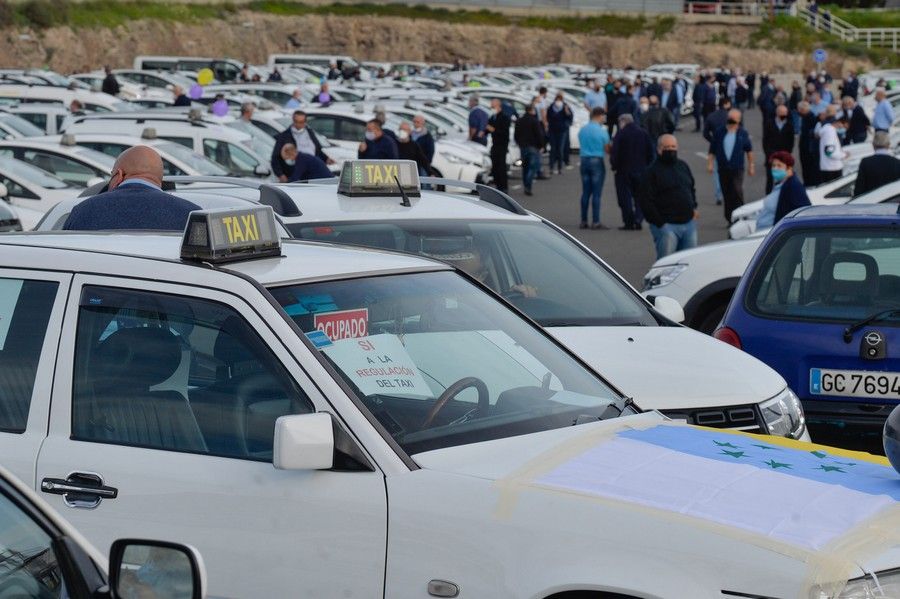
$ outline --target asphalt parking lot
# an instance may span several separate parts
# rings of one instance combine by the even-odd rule
[[[640,290],[644,274],[656,259],[649,230],[645,224],[643,231],[619,231],[622,221],[617,201],[612,173],[607,163],[607,174],[601,199],[601,222],[611,230],[582,230],[578,228],[580,219],[579,208],[581,189],[577,154],[573,154],[570,163],[572,168],[547,180],[535,181],[533,197],[524,196],[520,179],[510,179],[510,193],[527,208],[551,220],[575,236],[596,252],[633,285]],[[706,171],[706,157],[708,145],[700,133],[693,133],[693,118],[689,116],[681,119],[676,136],[679,143],[679,157],[687,161],[695,177],[700,214],[699,225],[699,244],[705,244],[728,239],[722,207],[715,205],[712,177]],[[764,197],[765,178],[761,148],[761,114],[755,109],[745,112],[745,125],[753,138],[756,173],[754,177],[745,177],[744,191],[746,201],[753,201]]]

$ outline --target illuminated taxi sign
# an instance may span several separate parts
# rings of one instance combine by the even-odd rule
[[[370,196],[406,197],[420,197],[420,186],[417,166],[414,161],[400,160],[354,160],[344,162],[339,182],[338,193],[349,197]]]
[[[193,260],[213,263],[280,255],[280,241],[272,208],[268,206],[260,206],[251,208],[239,209],[231,208],[194,211],[190,213],[184,234],[181,250],[181,259],[186,260]]]

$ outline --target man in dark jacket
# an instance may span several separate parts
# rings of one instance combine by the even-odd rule
[[[120,86],[116,78],[108,65],[104,67],[105,73],[105,77],[102,83],[101,90],[104,93],[115,96],[119,94],[120,90]]]
[[[900,179],[900,159],[892,155],[890,148],[890,133],[883,131],[879,131],[874,134],[873,145],[875,149],[875,154],[864,158],[860,163],[854,190],[854,196],[858,196]]]
[[[677,157],[677,140],[673,135],[667,134],[660,137],[657,146],[659,158],[646,169],[637,192],[637,200],[650,227],[658,259],[677,251],[697,247],[697,231],[695,219],[698,215],[694,179],[688,165]]]
[[[762,141],[764,154],[766,158],[768,167],[770,158],[775,152],[782,151],[792,154],[795,136],[792,123],[789,117],[789,112],[786,105],[779,105],[776,109],[775,117],[764,122],[763,127],[763,137]],[[766,169],[766,193],[770,193],[774,185],[770,168]]]
[[[392,137],[386,135],[383,131],[381,122],[377,119],[373,119],[367,122],[365,136],[365,140],[360,143],[358,150],[358,158],[365,159],[385,160],[398,159],[399,155],[397,144]]]
[[[173,88],[174,102],[173,106],[191,106],[191,99],[184,93],[184,89],[180,86],[176,85]]]
[[[700,132],[702,126],[703,110],[704,103],[708,86],[707,86],[705,78],[703,75],[698,75],[696,83],[692,93],[693,107],[693,115],[695,123],[695,127],[694,132]]]
[[[724,202],[724,215],[726,222],[730,224],[733,210],[743,205],[743,180],[745,171],[750,176],[755,175],[755,166],[753,161],[752,146],[749,134],[742,126],[742,114],[740,110],[732,108],[728,113],[725,127],[720,127],[715,133],[708,152],[707,171],[711,174],[717,164],[720,185],[722,189]]]
[[[654,145],[647,132],[635,124],[631,114],[619,115],[618,124],[618,131],[613,139],[610,154],[610,164],[615,174],[615,181],[618,203],[622,214],[623,226],[619,227],[620,230],[641,230],[643,215],[640,204],[635,202],[634,196],[644,170],[655,158]]]
[[[491,102],[492,113],[488,121],[487,130],[491,136],[491,146],[490,153],[492,168],[492,178],[497,189],[504,192],[508,191],[507,161],[510,133],[511,119],[504,111],[501,101],[495,97]]]
[[[858,105],[854,99],[850,95],[845,95],[842,99],[842,115],[848,120],[848,127],[843,140],[844,145],[855,143],[862,143],[866,140],[871,123],[862,107]]]
[[[634,115],[638,113],[638,103],[635,98],[636,94],[636,84],[630,84],[621,88],[621,92],[616,98],[608,114],[607,127],[611,135],[617,126],[619,116],[626,114]]]
[[[705,118],[702,135],[707,142],[712,142],[715,132],[721,127],[725,126],[727,119],[727,115],[732,106],[731,101],[727,96],[722,96],[719,101],[719,108],[710,114]],[[715,201],[716,206],[723,204],[723,194],[719,181],[717,164],[714,159],[712,176]]]
[[[163,164],[159,155],[150,147],[138,145],[128,149],[121,153],[114,164],[108,186],[108,190],[85,200],[75,206],[62,227],[66,230],[124,230],[128,229],[151,230],[184,231],[190,211],[200,210],[199,206],[178,197],[162,191]]]
[[[425,116],[421,114],[416,114],[413,119],[412,139],[419,145],[430,164],[433,160],[435,152],[435,144],[433,136],[431,135],[426,126]]]
[[[776,183],[781,185],[778,191],[778,198],[772,224],[767,226],[773,226],[791,212],[798,208],[811,205],[804,185],[794,173],[795,162],[791,152],[779,151],[771,155],[769,160],[773,174],[777,174]],[[759,221],[757,227],[761,229]]]
[[[526,113],[518,118],[515,127],[514,138],[521,151],[523,166],[523,186],[525,195],[532,195],[532,183],[538,172],[541,159],[540,153],[545,144],[543,129],[536,115],[536,107],[530,103],[526,108]]]
[[[798,152],[801,165],[803,182],[808,187],[817,185],[819,178],[819,154],[818,141],[814,133],[817,122],[816,116],[812,111],[810,105],[807,101],[801,101],[798,105],[798,115],[800,119],[800,130],[798,140]]]
[[[420,176],[428,176],[430,169],[430,162],[425,155],[421,148],[412,138],[412,127],[408,122],[404,121],[399,126],[397,133],[397,139],[398,157],[403,160],[410,160],[416,162],[418,172]]]
[[[281,154],[285,162],[291,170],[287,182],[304,181],[318,179],[330,178],[334,176],[323,161],[315,156],[298,152],[295,146],[289,143],[282,147]]]
[[[281,155],[281,150],[284,145],[289,143],[294,145],[298,152],[315,156],[328,165],[334,162],[324,154],[320,143],[315,133],[307,124],[307,116],[305,112],[298,110],[292,114],[292,126],[278,134],[275,138],[275,145],[270,160],[273,174],[282,182],[287,182],[293,170],[284,160]]]
[[[649,110],[642,120],[643,127],[650,136],[654,144],[660,136],[666,134],[671,134],[675,129],[675,123],[670,111],[660,106],[658,97],[652,94],[649,98]]]

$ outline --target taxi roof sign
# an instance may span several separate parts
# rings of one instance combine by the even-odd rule
[[[413,161],[405,160],[353,160],[345,162],[342,169],[338,187],[338,193],[350,197],[405,197],[421,197],[417,164]]]
[[[217,263],[281,255],[281,244],[273,209],[268,206],[238,209],[232,208],[191,211],[185,229],[181,249],[181,259],[186,260]]]

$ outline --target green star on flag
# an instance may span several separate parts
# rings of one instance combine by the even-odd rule
[[[722,450],[722,454],[728,455],[735,458],[739,458],[744,457],[745,453],[744,451],[734,451]]]
[[[830,472],[835,471],[843,473],[845,473],[845,471],[841,468],[836,466],[832,466],[824,465],[825,464],[821,465],[816,469],[820,469],[826,472]]]
[[[848,462],[839,462],[835,461],[834,463],[844,466],[852,467],[857,465],[856,463]]]
[[[778,462],[772,459],[764,463],[770,467],[775,470],[782,468],[790,469],[793,467],[789,464],[783,463]]]
[[[811,454],[816,457],[820,459],[824,459],[828,455],[824,452],[818,451],[812,451]]]
[[[780,448],[768,445],[762,444],[750,444],[753,446],[766,450],[780,450]]]
[[[734,449],[738,449],[738,447],[728,442],[721,442],[714,440],[713,443],[720,447],[726,447]]]

